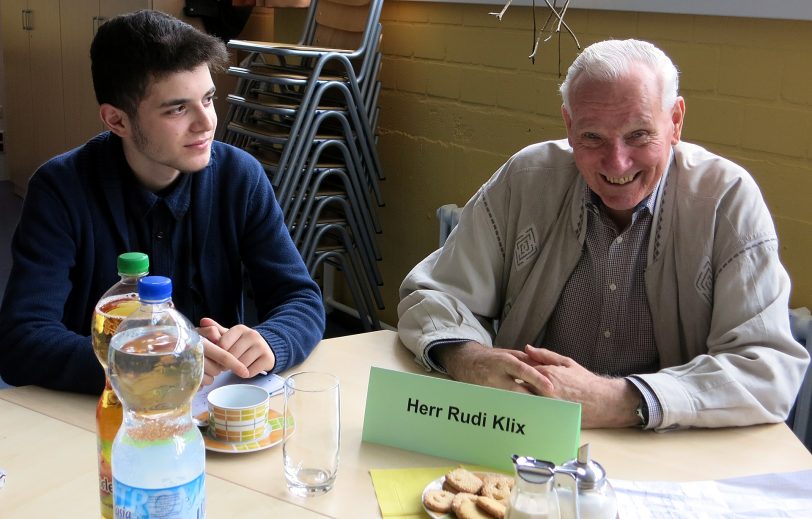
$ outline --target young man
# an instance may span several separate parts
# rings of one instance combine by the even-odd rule
[[[126,250],[148,253],[151,274],[168,276],[173,279],[175,307],[199,326],[205,342],[205,384],[224,369],[248,378],[261,371],[278,372],[302,361],[323,336],[324,311],[318,287],[311,278],[291,240],[269,182],[260,164],[246,152],[213,140],[217,120],[213,103],[215,91],[211,73],[226,64],[227,52],[222,42],[172,17],[155,11],[141,11],[111,19],[100,27],[91,47],[92,74],[101,117],[108,130],[80,147],[46,162],[31,178],[12,248],[14,263],[0,313],[0,373],[5,381],[13,385],[33,384],[64,390],[97,393],[103,388],[104,374],[91,348],[90,325],[94,305],[103,292],[117,280],[116,256]],[[243,323],[243,271],[249,273],[260,323],[251,329]]]
[[[788,318],[789,277],[780,263],[774,225],[755,182],[744,169],[697,146],[680,142],[686,103],[677,93],[677,70],[666,54],[647,42],[628,40],[599,42],[586,49],[573,63],[561,88],[568,139],[531,145],[513,156],[464,207],[459,224],[442,249],[431,254],[406,277],[401,288],[399,332],[403,341],[428,368],[443,369],[458,380],[580,402],[584,427],[623,427],[637,425],[663,430],[684,427],[718,427],[783,421],[791,408],[809,360],[806,350],[791,337]]]

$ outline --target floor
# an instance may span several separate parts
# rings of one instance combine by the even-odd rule
[[[11,267],[11,260],[10,247],[12,236],[22,208],[22,199],[13,193],[13,187],[11,181],[0,181],[0,294],[4,293]],[[328,316],[324,337],[327,338],[359,333],[363,331],[359,320],[349,315],[334,310]],[[7,387],[0,378],[0,389]]]

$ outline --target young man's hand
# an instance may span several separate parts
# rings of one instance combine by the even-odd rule
[[[237,325],[231,328],[225,328],[211,318],[202,318],[198,330],[203,339],[205,360],[203,385],[210,384],[215,376],[224,371],[230,370],[241,378],[250,378],[262,372],[270,372],[275,365],[275,355],[268,344],[259,332],[244,325]]]

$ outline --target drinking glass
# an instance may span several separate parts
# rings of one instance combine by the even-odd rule
[[[333,487],[338,468],[340,439],[340,409],[339,380],[331,374],[318,372],[300,372],[290,375],[285,381],[284,427],[283,460],[285,477],[289,491],[296,496],[311,496],[325,493]]]

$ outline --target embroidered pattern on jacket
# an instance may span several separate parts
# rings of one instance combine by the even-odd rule
[[[490,222],[501,253],[504,258],[505,250],[501,235],[492,211],[485,196],[481,196],[481,201],[486,211],[488,218]]]
[[[749,252],[750,250],[761,247],[770,248],[772,245],[772,250],[777,250],[777,237],[771,236],[754,243],[752,243],[736,253],[731,257],[720,267],[718,272],[720,273],[732,263],[740,256]]]
[[[654,234],[654,246],[652,256],[652,262],[657,261],[661,251],[662,238],[662,229],[665,211],[667,190],[670,180],[673,175],[666,175],[664,184],[661,186],[662,192],[658,202],[659,207],[655,209],[657,216],[656,226]]]
[[[530,261],[536,254],[539,251],[534,226],[531,225],[518,235],[516,239],[516,243],[514,251],[514,257],[517,270]]]
[[[699,269],[697,277],[695,281],[695,286],[699,295],[710,305],[712,304],[713,280],[712,266],[710,260],[707,256],[704,256],[702,264]]]

